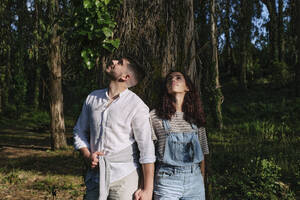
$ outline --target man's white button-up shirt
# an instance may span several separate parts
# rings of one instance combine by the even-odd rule
[[[119,152],[136,142],[140,153],[139,162],[142,164],[155,162],[155,158],[154,147],[151,136],[151,130],[149,113],[149,109],[141,99],[133,92],[127,89],[118,95],[120,96],[115,99],[109,104],[108,89],[103,89],[101,90],[97,90],[88,95],[83,105],[82,111],[73,130],[74,134],[74,143],[75,149],[86,147],[93,153],[97,151],[103,152],[107,155]],[[111,163],[111,176],[110,181],[111,183],[120,179],[128,175],[138,167],[137,163],[131,162],[129,163]]]

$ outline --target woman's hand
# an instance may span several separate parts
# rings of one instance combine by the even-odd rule
[[[134,200],[152,200],[152,195],[153,191],[151,190],[147,190],[139,189],[135,192],[134,196]]]

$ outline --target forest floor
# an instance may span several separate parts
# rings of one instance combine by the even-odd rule
[[[36,132],[24,129],[0,129],[0,200],[16,200],[55,199],[59,200],[82,199],[84,192],[83,176],[82,176],[84,167],[82,161],[77,152],[74,152],[71,145],[68,150],[60,151],[50,151],[50,134],[46,132]],[[71,132],[66,133],[69,143],[71,140]]]

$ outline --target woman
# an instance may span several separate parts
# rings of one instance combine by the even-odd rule
[[[204,182],[205,167],[204,154],[208,154],[208,148],[205,130],[203,126],[205,123],[204,114],[200,98],[191,80],[182,72],[170,72],[166,77],[160,103],[158,107],[150,112],[151,119],[156,141],[157,165],[155,174],[154,199],[158,200],[169,199],[194,199],[200,200],[205,199]]]

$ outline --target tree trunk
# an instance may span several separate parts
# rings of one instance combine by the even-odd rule
[[[5,74],[5,66],[0,66],[0,113],[1,115],[3,111],[2,106],[3,93],[4,89],[3,84],[4,86]]]
[[[297,97],[300,97],[300,23],[299,25],[300,19],[300,15],[299,11],[300,7],[300,3],[299,0],[294,0],[295,9],[293,10],[295,11],[294,14],[296,15],[295,20],[292,20],[296,23],[295,24],[294,26],[296,30],[297,44],[297,53],[298,53],[297,57],[297,61],[295,67],[295,92]]]
[[[276,10],[276,1],[274,0],[262,0],[262,1],[266,6],[268,10],[270,20],[267,26],[268,31],[269,35],[269,39],[270,45],[269,43],[270,55],[270,61],[279,61],[278,39],[278,16]]]
[[[7,53],[7,67],[4,74],[5,76],[4,81],[2,87],[3,85],[2,96],[2,101],[3,111],[5,111],[5,109],[9,104],[9,96],[10,84],[12,79],[11,74],[11,60],[12,62],[11,53],[11,46],[8,46]],[[10,40],[11,42],[11,38],[9,38]]]
[[[283,56],[283,50],[284,40],[283,42],[284,37],[283,36],[284,32],[283,13],[283,0],[278,0],[278,26],[278,39],[277,37],[278,43],[278,59],[280,62],[284,61]]]
[[[25,54],[27,50],[26,38],[28,33],[26,32],[27,22],[27,16],[28,18],[26,3],[25,1],[17,1],[17,12],[16,12],[18,16],[17,25],[17,39],[16,52],[14,52],[14,56],[16,56],[15,63],[16,67],[14,67],[15,71],[13,75],[13,78],[15,83],[15,87],[14,89],[15,95],[13,95],[13,102],[15,103],[17,110],[16,117],[19,118],[21,113],[23,112],[25,107],[26,101],[26,95],[28,87],[28,81],[26,76],[25,63],[25,59],[27,55]]]
[[[51,146],[52,150],[61,149],[68,147],[67,146],[65,135],[65,128],[63,108],[62,80],[61,65],[60,39],[60,37],[57,33],[59,27],[58,23],[56,19],[56,15],[58,14],[59,7],[58,0],[51,0],[50,7],[50,18],[53,24],[50,45],[50,87],[50,102],[51,124]]]
[[[222,113],[221,106],[223,100],[223,96],[221,91],[221,87],[219,81],[219,73],[218,52],[217,34],[216,15],[216,7],[215,0],[211,0],[211,4],[210,6],[211,10],[211,14],[210,18],[211,22],[211,32],[212,52],[212,72],[213,90],[213,113],[215,124],[217,128],[222,129],[223,127]]]
[[[119,17],[118,23],[120,28],[118,31],[121,41],[120,48],[114,53],[117,55],[129,55],[139,61],[146,71],[146,77],[143,83],[138,86],[135,90],[146,102],[151,108],[159,95],[150,93],[151,89],[154,91],[161,87],[160,82],[161,77],[163,77],[171,70],[179,70],[186,71],[193,81],[199,86],[198,80],[199,80],[196,66],[195,49],[194,21],[193,0],[181,1],[165,0],[139,1],[123,0],[123,11]]]
[[[226,6],[225,13],[226,11],[225,22],[225,31],[224,29],[225,35],[225,52],[226,50],[225,59],[225,63],[226,71],[227,75],[231,75],[232,63],[233,65],[232,60],[231,50],[230,41],[231,41],[230,34],[230,0],[226,0]]]
[[[195,33],[194,12],[194,7],[193,0],[187,0],[186,3],[186,7],[187,12],[185,16],[185,23],[183,24],[187,24],[186,29],[182,36],[180,36],[184,38],[184,55],[185,61],[184,68],[185,68],[188,75],[195,84],[198,89],[200,89],[200,82],[197,71],[196,65],[196,61],[195,40]]]
[[[242,44],[241,55],[241,64],[240,79],[240,83],[243,89],[246,90],[247,88],[247,52],[246,43],[247,43],[243,38],[243,40],[239,42]]]
[[[240,83],[243,89],[247,89],[247,68],[249,57],[249,52],[250,52],[249,48],[251,41],[251,28],[252,22],[253,6],[253,2],[250,0],[246,1],[241,1],[240,4],[240,9],[241,11],[239,19],[239,29],[238,27],[239,33],[239,40],[241,56],[240,63],[241,68],[240,71]]]
[[[40,67],[39,54],[40,49],[39,48],[40,36],[39,38],[40,32],[39,27],[40,13],[40,9],[41,9],[39,0],[36,0],[34,1],[35,5],[35,36],[34,49],[35,67],[34,65],[35,73],[33,87],[33,96],[31,104],[33,105],[33,109],[36,110],[38,109],[39,105],[40,84],[40,75],[41,71]]]

